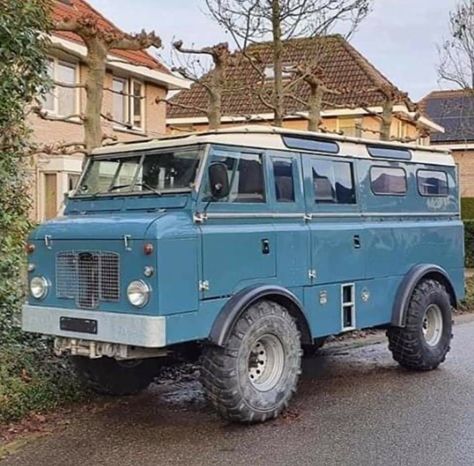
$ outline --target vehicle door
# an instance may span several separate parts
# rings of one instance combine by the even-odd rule
[[[335,283],[362,280],[365,276],[365,267],[363,229],[356,187],[356,167],[353,159],[348,158],[311,155],[303,154],[305,188],[306,210],[310,217],[309,222],[311,241],[311,266],[314,284]]]
[[[276,239],[276,252],[277,276],[280,285],[288,288],[305,286],[311,283],[308,272],[311,266],[310,251],[310,239],[309,228],[305,220],[305,207],[301,160],[301,154],[279,151],[271,151],[268,153],[270,188],[269,193],[272,201]]]
[[[276,281],[275,234],[269,205],[264,151],[230,147],[211,147],[208,157],[207,167],[213,163],[219,162],[226,165],[230,188],[229,195],[223,199],[217,200],[211,198],[207,168],[205,172],[197,207],[199,212],[205,212],[204,221],[200,224],[202,261],[201,297],[205,299],[228,296],[247,286],[258,283],[268,284]]]

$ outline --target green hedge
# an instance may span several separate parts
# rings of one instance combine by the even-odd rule
[[[466,267],[474,268],[474,220],[464,221],[465,229],[465,252],[466,258],[465,263]]]
[[[467,197],[461,199],[461,204],[462,218],[466,220],[474,220],[474,198],[467,198]]]

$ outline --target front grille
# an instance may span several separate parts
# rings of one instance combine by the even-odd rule
[[[74,299],[79,308],[90,309],[97,308],[100,301],[111,302],[117,302],[120,297],[120,258],[118,254],[110,252],[84,251],[69,251],[58,253],[56,257],[56,294],[58,298]]]

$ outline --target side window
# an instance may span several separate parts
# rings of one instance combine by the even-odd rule
[[[277,202],[295,202],[294,182],[293,173],[293,162],[290,160],[273,160],[273,172],[275,184],[275,189]]]
[[[448,196],[449,191],[448,188],[448,180],[446,172],[442,171],[426,170],[419,170],[417,173],[417,178],[418,190],[421,196]]]
[[[240,153],[242,154],[230,154],[226,156],[215,155],[212,159],[213,162],[219,162],[223,163],[227,166],[230,189],[228,197],[220,200],[219,202],[244,203],[264,203],[266,199],[265,194],[265,187],[262,155],[258,154]],[[209,193],[209,187],[205,192]]]
[[[371,185],[372,191],[377,195],[404,195],[407,191],[407,179],[405,170],[401,168],[385,167],[372,167],[370,171]]]
[[[316,203],[356,204],[356,198],[354,185],[353,166],[351,162],[339,162],[328,160],[316,160],[312,162],[313,183]]]

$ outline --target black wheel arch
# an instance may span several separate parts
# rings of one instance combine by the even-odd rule
[[[446,289],[450,297],[451,304],[455,309],[457,306],[457,299],[455,289],[447,272],[440,266],[432,264],[418,264],[410,269],[400,284],[397,291],[392,310],[392,315],[391,326],[405,328],[406,320],[406,315],[408,308],[410,299],[415,289],[419,282],[425,279],[432,279],[441,283]]]
[[[264,299],[275,302],[286,308],[290,314],[295,319],[299,332],[300,330],[302,344],[312,344],[312,334],[306,317],[303,311],[303,307],[300,301],[292,292],[285,288],[274,285],[264,285],[260,284],[247,287],[234,294],[225,304],[217,316],[214,322],[209,335],[209,341],[214,344],[220,346],[224,346],[232,330],[235,323],[242,314],[253,304],[262,299]]]

